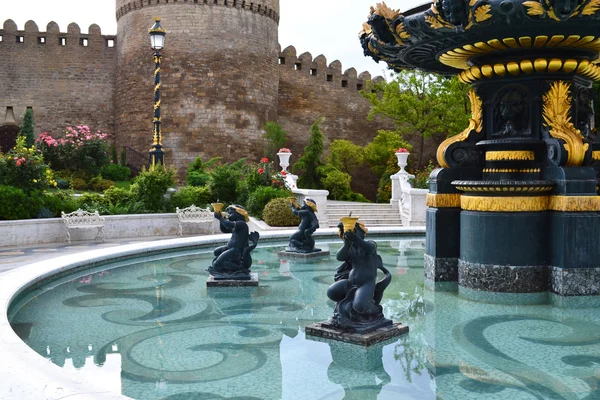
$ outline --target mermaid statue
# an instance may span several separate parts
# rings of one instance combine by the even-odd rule
[[[217,280],[251,280],[250,270],[252,263],[251,252],[257,245],[259,237],[258,232],[249,233],[249,229],[247,223],[249,219],[246,211],[242,206],[236,205],[232,205],[227,208],[228,216],[226,219],[220,212],[214,212],[214,217],[220,221],[220,230],[224,233],[231,233],[232,235],[228,243],[214,250],[215,257],[211,266],[206,270]]]
[[[291,235],[288,246],[286,249],[287,252],[303,253],[310,253],[319,252],[322,250],[314,247],[315,243],[312,235],[319,227],[318,219],[316,215],[317,209],[316,203],[313,199],[307,198],[304,201],[302,207],[299,207],[295,198],[291,198],[291,205],[292,213],[300,217],[300,223],[296,232]]]
[[[354,227],[340,223],[340,237],[344,240],[344,244],[337,253],[337,260],[344,262],[337,270],[334,278],[335,282],[328,289],[327,296],[336,303],[333,316],[327,323],[332,326],[353,333],[367,333],[383,327],[391,326],[394,322],[384,317],[380,303],[382,299],[384,291],[391,282],[391,274],[383,265],[382,259],[377,253],[376,243],[365,239],[367,228],[361,223],[354,222],[358,218],[352,218]],[[380,269],[385,276],[377,283],[377,273]]]

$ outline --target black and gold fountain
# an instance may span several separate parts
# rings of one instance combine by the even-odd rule
[[[592,83],[600,77],[600,0],[569,1],[469,0],[441,0],[402,13],[381,3],[374,7],[360,37],[366,55],[386,62],[393,70],[418,69],[448,75],[458,75],[460,80],[473,86],[469,94],[472,110],[470,124],[463,132],[442,142],[437,152],[437,159],[442,168],[433,172],[427,203],[427,241],[425,267],[426,278],[432,281],[458,281],[461,292],[471,293],[475,290],[493,292],[538,293],[549,291],[565,296],[600,294],[600,199],[598,195],[598,174],[600,170],[600,142],[593,123]]]

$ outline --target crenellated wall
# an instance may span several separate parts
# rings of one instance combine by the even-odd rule
[[[372,78],[368,72],[362,72],[359,76],[353,67],[342,72],[342,63],[336,60],[328,64],[325,56],[320,55],[313,59],[312,55],[307,52],[297,56],[295,47],[289,46],[279,53],[279,88],[278,121],[287,133],[289,147],[295,155],[300,155],[308,142],[312,123],[319,117],[325,118],[320,127],[328,140],[325,147],[326,152],[331,141],[338,139],[346,139],[362,146],[370,143],[380,129],[394,129],[392,121],[388,119],[376,118],[372,121],[366,121],[371,106],[359,93],[371,79],[375,82],[384,78],[380,77]],[[378,181],[367,168],[362,168],[355,177],[352,185],[354,190],[359,191],[371,199],[375,198]]]
[[[18,30],[16,24],[11,20],[6,20],[1,31],[0,52],[2,63],[0,70],[0,125],[4,124],[4,118],[7,107],[13,107],[16,123],[20,126],[27,107],[32,107],[35,121],[36,135],[46,131],[55,134],[61,134],[65,126],[86,124],[114,135],[114,92],[116,80],[116,37],[112,35],[102,35],[99,27],[95,24],[90,26],[88,34],[82,34],[79,26],[73,23],[68,26],[66,32],[61,32],[58,25],[52,22],[47,25],[45,32],[39,30],[35,22],[27,21],[24,30]]]

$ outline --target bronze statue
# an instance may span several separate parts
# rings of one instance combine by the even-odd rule
[[[367,333],[379,328],[393,325],[392,321],[384,317],[380,303],[382,299],[383,293],[391,281],[391,274],[383,265],[382,259],[377,253],[376,242],[364,240],[367,230],[362,223],[355,223],[353,229],[340,223],[340,236],[345,241],[342,247],[337,253],[337,259],[344,263],[336,270],[335,281],[328,289],[327,296],[336,303],[333,316],[329,322],[332,326],[358,333]],[[384,278],[377,283],[377,274],[379,268],[384,274]]]
[[[217,280],[251,280],[250,269],[252,262],[250,253],[257,245],[259,237],[258,232],[249,233],[249,229],[247,223],[249,219],[246,210],[242,207],[238,205],[232,205],[227,208],[228,216],[226,220],[220,212],[214,212],[214,217],[220,221],[220,230],[224,233],[233,233],[227,245],[219,247],[214,251],[215,258],[211,266],[206,270]]]
[[[316,215],[317,209],[314,199],[306,198],[302,207],[299,207],[295,199],[296,198],[291,198],[291,205],[292,213],[300,217],[300,223],[297,230],[290,238],[288,247],[286,249],[287,252],[308,253],[318,252],[322,249],[314,248],[315,242],[312,235],[319,227],[318,219]]]

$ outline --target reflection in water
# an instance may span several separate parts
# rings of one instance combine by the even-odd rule
[[[281,247],[256,248],[256,262],[252,269],[260,274],[259,288],[208,290],[205,285],[212,252],[187,252],[175,258],[153,257],[116,263],[106,270],[88,271],[62,279],[20,300],[10,313],[14,330],[36,351],[60,367],[133,398],[148,400],[218,399],[255,400],[429,399],[456,400],[600,399],[600,308],[591,308],[587,299],[579,299],[577,307],[561,308],[550,305],[488,304],[458,297],[456,285],[426,285],[423,276],[423,242],[418,240],[378,241],[378,251],[386,268],[395,275],[382,303],[386,317],[410,326],[410,333],[391,342],[367,349],[346,343],[306,340],[303,327],[330,318],[334,307],[325,294],[339,263],[333,257],[311,261],[281,260],[276,256]],[[318,243],[328,247],[334,255],[342,242]]]

